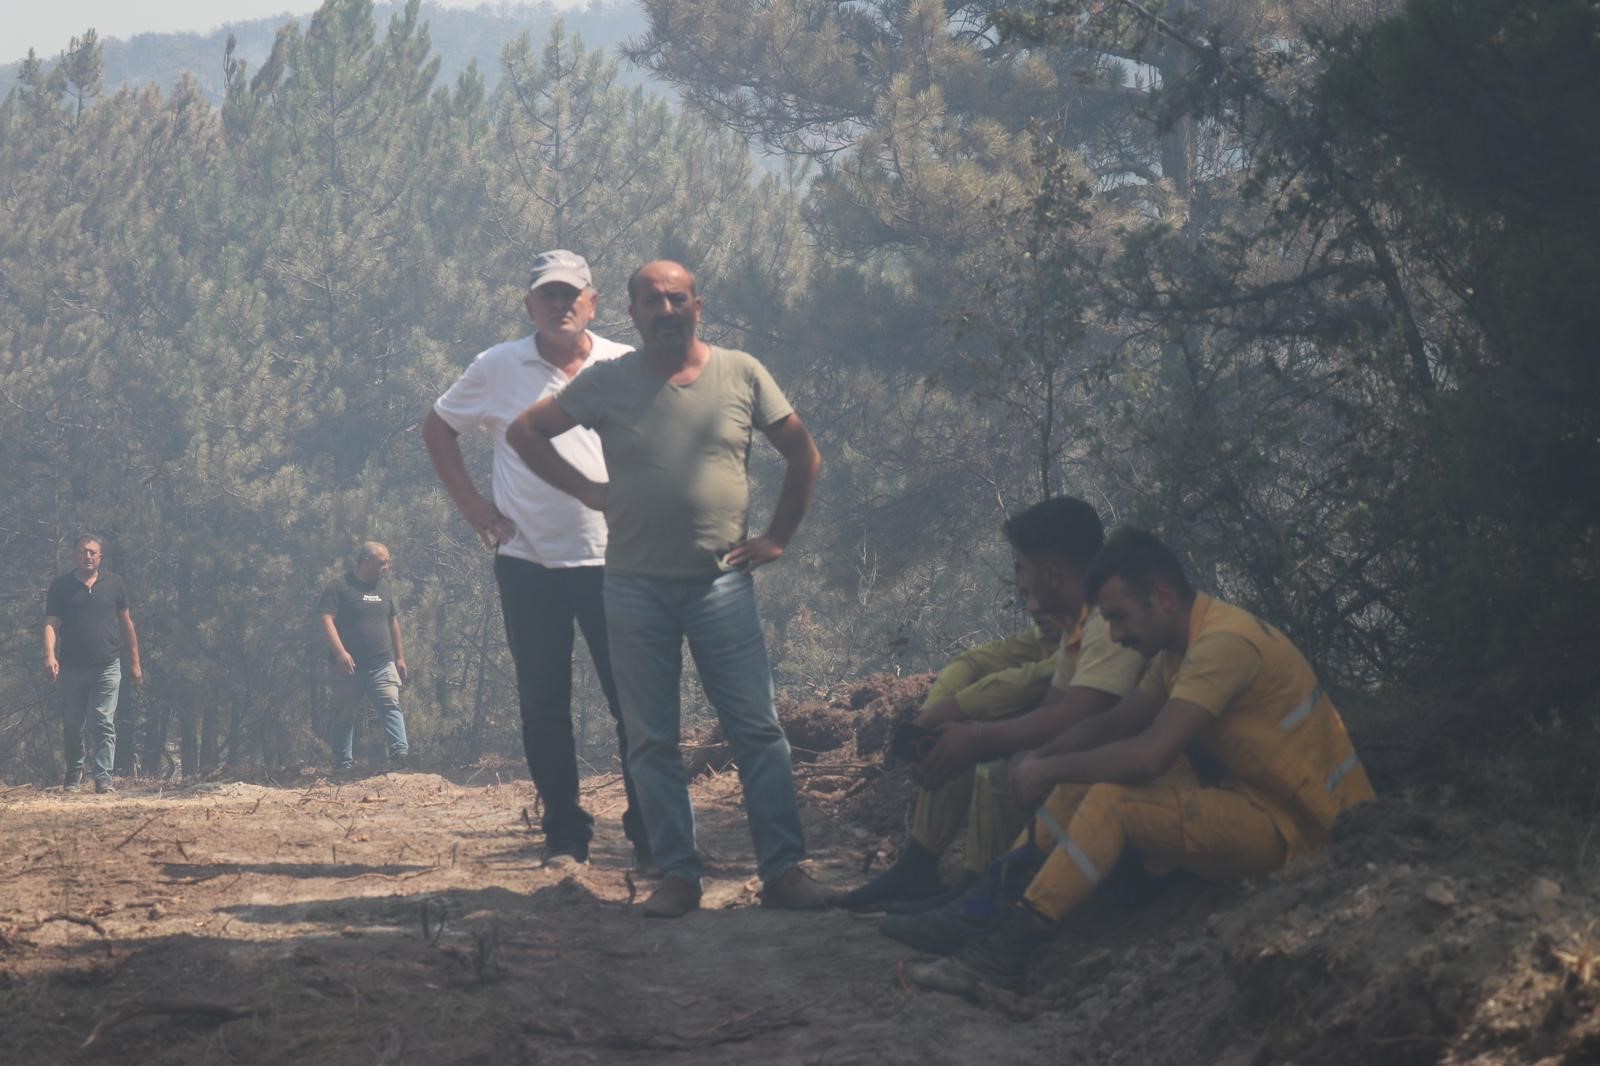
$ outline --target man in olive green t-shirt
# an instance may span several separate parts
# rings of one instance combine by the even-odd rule
[[[807,509],[821,459],[808,431],[762,364],[746,353],[713,347],[695,336],[701,303],[692,274],[678,263],[659,261],[643,265],[629,281],[630,312],[643,340],[638,350],[594,367],[520,415],[507,429],[507,440],[537,475],[605,515],[609,528],[604,595],[612,658],[629,745],[628,763],[637,787],[652,851],[665,877],[643,908],[647,916],[679,917],[700,904],[702,867],[695,844],[693,813],[679,747],[682,646],[686,637],[702,683],[738,763],[766,906],[809,910],[827,905],[831,894],[797,866],[805,850],[788,745],[773,706],[772,678],[750,573],[781,555]],[[771,524],[764,535],[749,536],[747,461],[755,429],[761,431],[783,456],[787,467]],[[610,482],[594,483],[560,457],[550,440],[581,424],[601,437]]]

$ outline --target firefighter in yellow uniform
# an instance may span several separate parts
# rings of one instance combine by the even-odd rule
[[[1243,610],[1193,591],[1175,555],[1150,534],[1126,528],[1111,538],[1085,578],[1086,592],[1104,615],[1113,638],[1156,659],[1135,693],[1111,712],[1079,724],[1017,768],[1016,786],[1023,801],[1048,795],[1025,839],[1046,854],[1023,899],[953,948],[954,957],[934,964],[907,964],[907,979],[929,987],[960,990],[985,982],[1016,988],[1025,978],[1027,963],[1058,920],[1087,899],[1129,848],[1155,868],[1183,867],[1211,879],[1232,879],[1264,874],[1325,846],[1340,812],[1375,795],[1340,716],[1303,656],[1280,631]],[[1227,772],[1217,788],[1159,781],[1191,742],[1209,751]]]
[[[1059,652],[1031,667],[1013,667],[952,691],[982,659],[953,663],[941,675],[916,722],[941,731],[936,746],[917,768],[920,789],[908,843],[888,871],[837,901],[838,906],[859,910],[905,907],[916,909],[967,890],[987,863],[1006,851],[1028,812],[1015,813],[994,794],[990,761],[1043,744],[1080,718],[1108,710],[1134,687],[1146,664],[1143,656],[1115,645],[1104,622],[1083,605],[1082,575],[1103,542],[1103,528],[1092,506],[1071,497],[1055,497],[1011,517],[1002,528],[1015,555],[1018,585],[1033,616],[1047,632],[1052,619],[1072,618],[1076,623],[1064,633],[1058,625]],[[967,832],[967,877],[947,891],[938,877],[938,859],[966,823]],[[988,662],[998,661],[993,652],[983,652]]]
[[[1027,632],[967,651],[941,671],[914,722],[929,729],[949,728],[960,723],[993,723],[1025,712],[1042,702],[1057,675],[1062,656],[1075,660],[1081,639],[1081,626],[1066,634],[1058,618],[1040,614]],[[965,824],[968,830],[968,867],[981,869],[982,854],[1008,848],[1016,826],[1007,826],[989,790],[984,766],[969,768],[935,788],[919,788],[910,831],[911,839],[934,856],[944,853]],[[971,675],[973,680],[957,691],[956,687]],[[1032,657],[1027,661],[1015,661],[1022,656]]]
[[[914,721],[929,728],[953,721],[998,719],[1035,705],[1047,690],[1056,669],[1056,659],[1063,631],[1059,620],[1041,615],[1026,631],[967,650],[944,667],[930,688]]]

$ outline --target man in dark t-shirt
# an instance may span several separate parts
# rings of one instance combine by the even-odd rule
[[[83,736],[86,725],[93,729],[92,775],[97,793],[110,793],[116,741],[115,714],[122,673],[122,657],[126,652],[133,684],[142,684],[142,668],[136,631],[131,617],[125,585],[118,576],[101,569],[102,541],[91,534],[78,537],[74,547],[75,569],[55,579],[48,588],[43,643],[46,679],[59,685],[64,737],[65,789],[75,789],[81,783],[85,760]]]
[[[333,753],[334,771],[349,770],[353,763],[354,734],[359,704],[366,699],[376,709],[384,728],[390,762],[403,766],[410,752],[398,697],[401,685],[408,677],[396,605],[385,575],[391,562],[388,549],[381,543],[369,540],[358,549],[353,568],[323,591],[318,608],[323,631],[329,645],[335,706],[327,738]]]

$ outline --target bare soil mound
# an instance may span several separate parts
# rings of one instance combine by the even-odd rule
[[[798,914],[762,910],[737,777],[710,763],[693,785],[708,873],[704,910],[675,923],[641,919],[618,820],[625,801],[614,776],[588,781],[585,800],[600,821],[593,864],[568,875],[542,869],[529,782],[454,783],[431,773],[381,776],[340,787],[314,778],[297,788],[224,781],[174,789],[133,782],[114,797],[0,786],[0,1058],[6,1062],[299,1063],[749,1062],[910,1063],[993,1061],[1246,1066],[1273,1064],[1586,1063],[1600,1062],[1600,951],[1593,889],[1575,882],[1536,833],[1441,806],[1390,798],[1351,813],[1328,856],[1250,885],[1122,876],[1070,922],[1024,996],[988,995],[979,1003],[905,990],[895,975],[907,952],[876,933],[874,921],[840,913]],[[846,887],[893,852],[912,792],[902,770],[881,765],[888,723],[916,707],[928,678],[872,678],[783,712],[796,748],[806,828],[818,877]]]

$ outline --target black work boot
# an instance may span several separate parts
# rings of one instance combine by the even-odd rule
[[[1023,902],[1012,907],[995,929],[985,935],[968,941],[955,956],[955,961],[972,973],[983,983],[1020,993],[1024,990],[1028,968],[1048,944],[1055,930],[1055,925]]]
[[[922,914],[948,907],[959,902],[968,896],[978,892],[982,883],[982,876],[974,871],[969,870],[964,872],[956,884],[935,895],[919,899],[903,900],[888,904],[885,908],[885,912],[890,915],[911,915]]]
[[[924,898],[938,894],[945,889],[938,875],[938,855],[913,838],[908,840],[893,865],[882,874],[858,888],[839,897],[833,902],[836,907],[856,911],[878,910],[892,902]]]
[[[997,923],[985,933],[969,938],[952,957],[926,962],[910,961],[901,965],[901,974],[907,984],[920,988],[977,998],[982,987],[987,986],[1019,994],[1025,991],[1029,966],[1049,944],[1057,926],[1023,903],[1009,908]]]
[[[943,955],[954,955],[970,940],[985,935],[997,927],[1006,912],[989,896],[971,896],[944,907],[918,914],[892,914],[885,917],[879,926],[880,933],[920,952]]]

